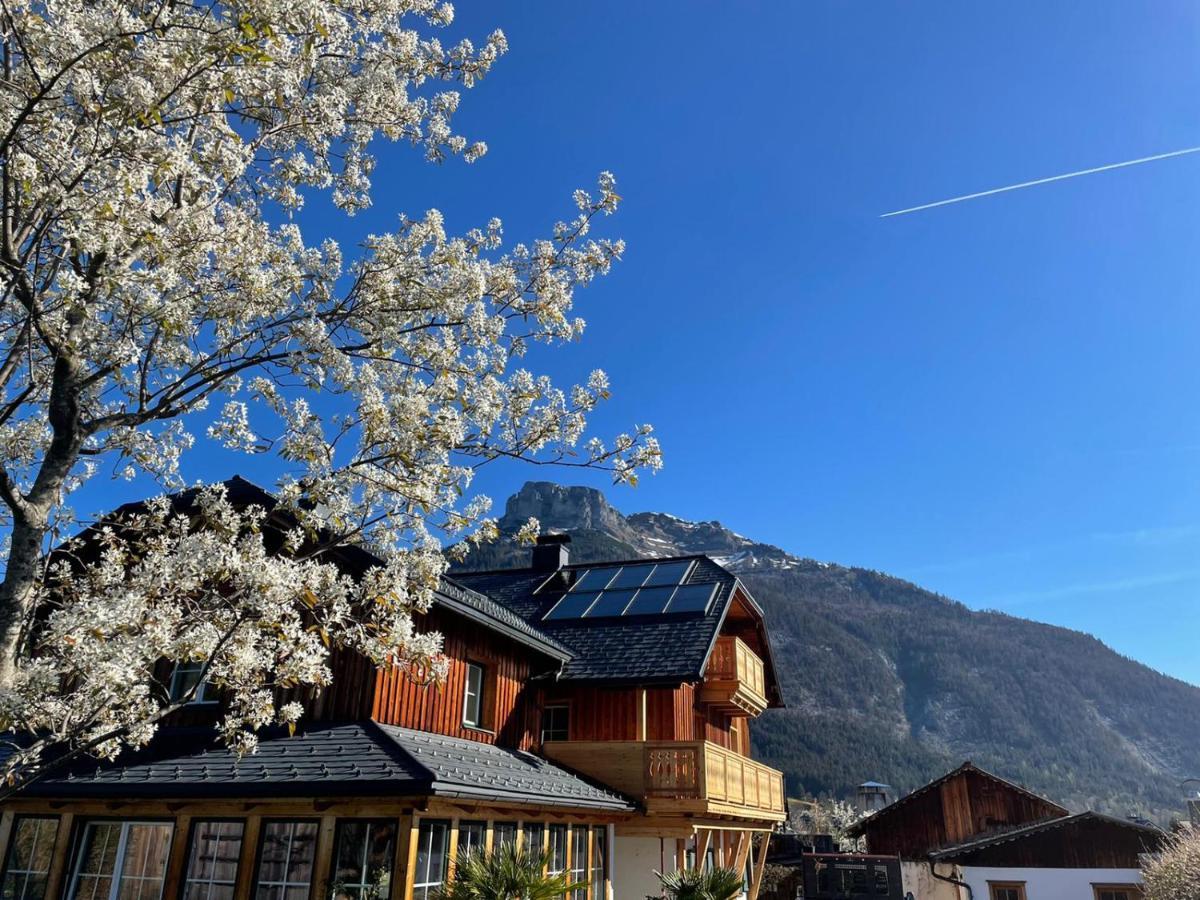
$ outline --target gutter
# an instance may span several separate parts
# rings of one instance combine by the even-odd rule
[[[974,900],[972,887],[966,882],[951,876],[946,876],[939,874],[936,870],[936,861],[932,860],[928,860],[929,870],[933,878],[953,885],[957,888],[965,888],[967,892],[967,900]]]

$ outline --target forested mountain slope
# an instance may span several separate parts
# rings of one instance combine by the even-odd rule
[[[1200,774],[1200,690],[1119,655],[1089,635],[997,613],[979,612],[883,573],[804,559],[731,532],[716,522],[691,523],[660,512],[622,516],[594,489],[531,482],[509,500],[501,528],[509,535],[532,514],[545,529],[571,532],[573,561],[706,552],[737,572],[765,610],[788,709],[766,712],[752,727],[757,756],[786,772],[790,791],[849,797],[857,783],[870,779],[888,782],[904,793],[967,759],[1074,808],[1090,807],[1121,815],[1136,811],[1163,820],[1182,813],[1180,779]],[[479,569],[526,564],[528,551],[507,538],[473,553],[464,568]]]

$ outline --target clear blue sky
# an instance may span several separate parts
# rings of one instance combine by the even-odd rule
[[[888,571],[965,602],[1092,632],[1121,652],[1198,684],[1200,675],[1200,155],[1167,160],[881,221],[886,211],[1017,182],[1200,144],[1200,7],[1193,3],[1061,2],[656,2],[459,4],[454,32],[482,37],[495,25],[507,31],[512,51],[464,102],[457,125],[492,148],[477,165],[423,166],[411,150],[387,150],[377,173],[375,207],[334,232],[343,240],[392,226],[396,212],[441,208],[456,232],[500,215],[513,239],[541,235],[568,210],[569,192],[610,168],[626,201],[611,227],[629,242],[626,261],[578,299],[590,327],[583,344],[543,360],[564,381],[600,365],[610,373],[616,397],[595,421],[602,436],[641,420],[655,423],[667,454],[665,471],[636,489],[611,492],[617,507],[712,519],[800,554]],[[494,469],[480,483],[499,502],[526,479],[555,473],[511,467]],[[224,475],[212,457],[190,464],[188,478]],[[310,237],[329,220],[311,215]],[[227,463],[253,475],[262,464]]]

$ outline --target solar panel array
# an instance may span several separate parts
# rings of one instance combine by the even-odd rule
[[[685,584],[693,565],[693,561],[673,561],[661,563],[643,563],[620,566],[595,567],[577,572],[575,581],[557,604],[546,613],[544,620],[652,615],[668,613],[703,613],[707,611],[717,587],[715,583]]]

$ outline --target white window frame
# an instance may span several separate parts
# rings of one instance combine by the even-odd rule
[[[181,676],[191,675],[204,670],[207,661],[177,661],[173,668],[170,681],[168,695],[171,702],[179,701],[187,688],[181,689],[179,683]],[[207,679],[198,682],[192,698],[184,705],[206,705],[216,703],[216,699],[208,696],[211,686]]]
[[[68,900],[78,900],[79,881],[82,875],[96,875],[100,873],[84,873],[80,871],[88,845],[86,838],[88,829],[94,826],[107,825],[119,825],[118,842],[111,874],[107,900],[118,900],[122,883],[125,879],[124,871],[126,863],[125,858],[130,830],[136,827],[146,827],[167,828],[169,833],[167,857],[164,861],[158,896],[161,900],[166,884],[167,869],[169,865],[170,845],[174,838],[174,822],[159,820],[118,820],[92,819],[85,822],[75,854],[69,889],[67,895]],[[143,874],[128,877],[141,881],[154,881]],[[93,895],[92,900],[100,900]]]
[[[449,868],[451,823],[444,820],[423,820],[418,823],[418,848],[417,859],[419,860],[421,840],[428,839],[430,843],[427,858],[431,863],[434,857],[432,851],[433,829],[437,827],[442,829],[443,836],[440,869],[440,877],[436,880],[431,880],[432,866],[428,864],[424,873],[413,871],[413,900],[426,900],[438,888],[443,884]],[[422,835],[421,826],[429,826],[428,830]],[[418,881],[418,877],[425,880]]]
[[[547,871],[550,876],[560,875],[569,871],[571,861],[569,854],[570,826],[565,824],[552,823],[547,826],[547,848],[549,855]],[[556,834],[561,834],[562,838],[561,846],[562,850],[561,868],[555,868],[559,861],[557,857],[557,846],[555,838]]]
[[[40,878],[42,882],[42,894],[44,898],[50,869],[53,864],[54,849],[60,824],[60,817],[40,815],[18,815],[14,819],[3,871],[0,875],[0,887],[11,878],[20,878],[20,890],[14,892],[14,900],[24,900],[28,896],[30,881]],[[33,823],[35,829],[30,850],[30,865],[35,863],[39,844],[43,839],[43,831],[48,829],[51,849],[46,870],[18,867],[13,865],[16,846],[20,830],[26,823]]]
[[[480,730],[484,728],[483,717],[483,698],[486,675],[486,669],[481,663],[467,661],[464,682],[464,700],[462,721],[464,726]],[[474,673],[477,679],[477,683],[472,690],[472,677]],[[474,717],[472,717],[472,700],[474,705]]]
[[[181,898],[188,898],[190,885],[204,885],[204,900],[210,900],[214,886],[229,887],[236,890],[237,875],[241,868],[244,851],[245,829],[245,821],[237,819],[199,819],[192,822],[188,851],[187,862],[181,887]],[[238,860],[232,880],[215,878],[211,874],[207,877],[196,877],[193,873],[193,868],[197,861],[195,852],[201,828],[217,826],[216,845],[218,849],[224,841],[232,843],[235,839],[232,835],[226,832],[226,828],[237,827]],[[210,867],[216,867],[210,862]]]
[[[258,850],[252,897],[256,900],[260,897],[260,892],[265,886],[273,891],[279,891],[279,897],[286,897],[289,888],[305,887],[311,898],[314,877],[316,872],[319,831],[319,823],[311,819],[300,819],[267,819],[263,821]],[[283,865],[283,881],[263,880],[261,876],[263,861],[263,852],[269,828],[278,825],[289,825],[287,849]],[[314,826],[312,859],[310,876],[308,882],[288,881],[287,876],[294,846],[296,842],[296,827],[303,825]]]

